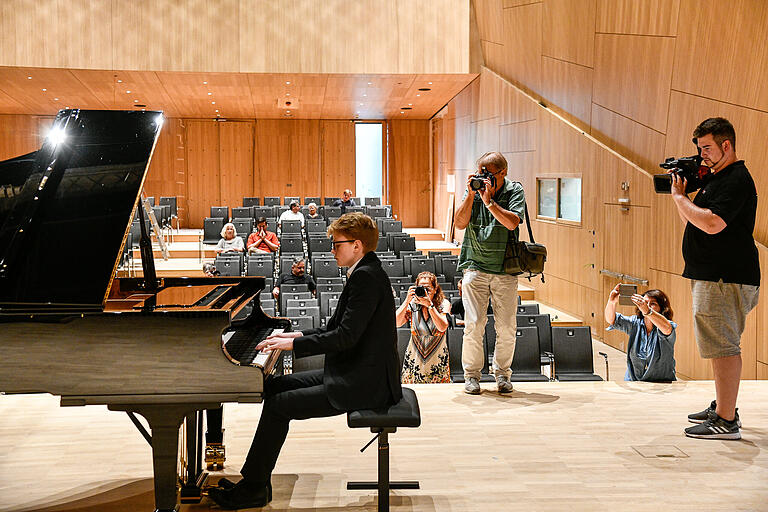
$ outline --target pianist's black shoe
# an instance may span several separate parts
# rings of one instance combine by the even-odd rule
[[[221,488],[211,488],[208,495],[220,508],[227,510],[233,510],[249,508],[264,507],[272,500],[272,490],[270,484],[251,484],[243,479],[238,482],[232,487],[227,489]]]

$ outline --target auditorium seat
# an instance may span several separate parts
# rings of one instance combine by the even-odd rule
[[[460,281],[461,277],[461,273],[457,271],[458,261],[458,256],[454,255],[449,256],[443,256],[441,259],[441,265],[439,273],[445,275],[446,280],[449,282],[453,282],[456,287],[457,284],[457,277]]]
[[[271,232],[276,233],[277,231],[277,219],[272,218],[268,218],[266,219],[267,225],[267,230]]]
[[[401,251],[416,251],[415,239],[409,236],[406,237],[393,237],[393,243],[392,248],[399,257]]]
[[[297,308],[295,307],[289,307],[286,302],[286,316],[290,318],[307,317],[315,319],[315,317],[319,323],[320,310],[318,305]]]
[[[384,219],[377,219],[377,224],[380,223],[379,228],[379,233],[386,235],[387,233],[402,232],[402,222],[391,219],[386,218]]]
[[[285,255],[287,253],[303,253],[304,249],[303,246],[303,242],[300,237],[296,237],[283,235],[280,239],[280,249],[281,255]]]
[[[243,207],[251,207],[260,206],[260,202],[261,202],[259,197],[243,197],[243,204],[242,202]]]
[[[388,276],[404,276],[403,260],[396,259],[394,260],[382,260],[382,268],[384,269]]]
[[[230,217],[229,216],[229,206],[210,206],[210,217],[218,217],[223,219],[225,223],[229,221]]]
[[[555,365],[555,378],[559,381],[602,381],[603,379],[594,373],[591,331],[590,326],[578,326],[574,327],[552,327],[552,343]]]
[[[337,283],[332,284],[317,284],[317,293],[335,292],[339,292],[340,293],[343,289],[344,284]]]
[[[273,197],[264,197],[264,200],[263,205],[266,207],[270,207],[279,206],[280,204],[280,197],[275,197],[271,196]]]
[[[380,206],[381,204],[381,198],[379,197],[366,197],[363,203],[367,206]]]
[[[281,223],[281,235],[292,234],[296,234],[301,235],[302,229],[301,222],[298,220],[286,220]]]
[[[540,356],[540,351],[538,337],[538,329],[535,327],[520,327],[516,329],[516,339],[515,350],[511,367],[512,373],[510,380],[515,382],[524,381],[548,381],[549,379],[541,373]]]
[[[333,206],[334,202],[340,198],[332,197],[324,197],[323,201],[323,205],[327,207],[329,206]]]
[[[286,302],[286,308],[296,308],[317,307],[319,302],[314,297],[310,299],[288,299]]]
[[[422,272],[428,272],[435,273],[435,261],[427,258],[416,258],[411,260],[411,270],[410,274],[416,279],[416,276]]]
[[[316,282],[318,285],[323,284],[339,284],[343,285],[344,283],[343,278],[339,276],[337,277],[320,277],[316,278]]]
[[[220,217],[208,217],[204,219],[203,240],[203,244],[217,244],[221,238],[221,232],[225,221]]]
[[[520,315],[529,314],[527,315],[534,314],[540,314],[539,304],[533,304],[517,305],[517,314]]]
[[[324,236],[327,231],[327,225],[325,219],[307,219],[305,222],[306,229],[308,233],[322,233]]]
[[[311,292],[307,291],[305,292],[281,292],[279,296],[280,300],[280,311],[285,312],[287,305],[287,301],[290,299],[297,299],[310,300],[314,298]]]
[[[232,219],[253,219],[253,207],[232,207]]]
[[[237,235],[244,239],[244,245],[247,240],[250,234],[253,230],[253,219],[250,217],[246,218],[236,218],[232,220],[233,225],[234,224]]]
[[[379,236],[376,249],[375,251],[378,255],[383,252],[387,252],[387,240],[384,236]]]
[[[338,304],[338,298],[332,298],[328,300],[328,308],[329,316],[332,316],[334,313]]]
[[[247,263],[246,276],[260,276],[269,277],[273,276],[274,270],[274,264],[272,260],[266,259],[256,259],[249,257]]]
[[[317,252],[330,252],[332,247],[331,240],[332,239],[326,238],[310,238],[308,241],[308,249],[310,254]]]
[[[280,287],[281,294],[285,292],[287,293],[304,292],[308,292],[309,290],[308,284],[291,284],[283,283]]]
[[[164,206],[166,205],[170,207],[170,219],[177,219],[177,229],[178,227],[178,216],[177,197],[173,196],[168,197],[159,197],[159,205]]]
[[[462,364],[462,348],[464,331],[463,327],[446,330],[446,336],[448,345],[449,357],[449,362],[451,377],[451,381],[457,383],[464,383],[464,372]],[[481,370],[481,377],[480,382],[495,382],[494,376],[489,374],[487,349],[484,342],[484,364]]]
[[[297,201],[295,202],[300,203],[300,199],[299,197],[291,196],[285,196],[283,199],[283,205],[287,205],[289,206],[292,201]]]
[[[274,212],[273,207],[269,206],[253,206],[253,215],[256,220],[260,217],[264,217],[267,219],[272,219]]]
[[[521,327],[536,326],[538,329],[539,341],[542,365],[549,365],[551,359],[545,354],[552,353],[552,333],[551,320],[549,314],[527,315],[518,315],[516,316],[517,327]]]
[[[315,277],[339,277],[339,269],[338,265],[336,261],[332,259],[324,259],[315,261],[312,265],[312,275]]]
[[[295,373],[312,370],[323,369],[324,367],[325,354],[317,354],[319,355],[308,356],[299,358],[293,357],[292,362],[292,371]]]
[[[342,216],[341,207],[337,207],[331,206],[326,205],[324,209],[324,215],[326,219],[337,218]]]
[[[319,294],[320,308],[320,313],[321,317],[327,317],[331,315],[330,308],[330,300],[338,300],[342,292],[326,292]]]
[[[293,316],[293,317],[289,315],[288,318],[291,324],[292,331],[305,331],[317,327],[319,320],[313,317],[303,316]]]
[[[311,203],[315,203],[318,207],[323,206],[321,202],[320,197],[306,197],[305,196],[303,205],[308,205]]]

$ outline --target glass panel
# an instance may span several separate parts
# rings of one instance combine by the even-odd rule
[[[537,179],[538,193],[538,215],[546,217],[556,218],[557,214],[557,179]]]
[[[382,197],[382,123],[356,123],[355,128],[356,162],[356,172],[355,195],[360,198],[369,197]]]
[[[581,178],[560,178],[560,193],[559,197],[560,203],[560,218],[567,220],[581,222]]]

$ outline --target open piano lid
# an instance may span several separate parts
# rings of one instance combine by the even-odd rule
[[[58,311],[72,309],[80,311],[101,310],[121,254],[122,243],[129,228],[163,119],[162,112],[109,111],[75,110],[59,110],[48,137],[38,151],[0,163],[0,310]]]

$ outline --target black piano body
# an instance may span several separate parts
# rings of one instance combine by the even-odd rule
[[[177,470],[179,426],[184,418],[198,410],[218,407],[223,402],[259,402],[262,398],[264,375],[275,364],[278,354],[259,354],[256,361],[238,361],[222,345],[222,333],[234,330],[248,333],[273,328],[291,329],[288,320],[268,317],[256,306],[248,316],[241,313],[258,295],[265,285],[264,278],[155,278],[151,250],[143,251],[144,278],[114,278],[162,122],[161,112],[138,112],[63,110],[56,116],[51,133],[39,151],[0,163],[0,351],[0,393],[43,392],[61,396],[61,405],[107,405],[109,409],[142,414],[151,428],[157,511],[178,510]]]

